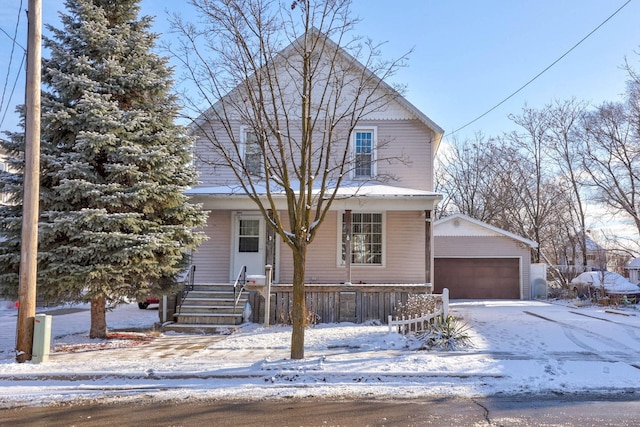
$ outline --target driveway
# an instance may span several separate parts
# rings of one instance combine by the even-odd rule
[[[452,314],[466,319],[471,328],[476,355],[485,355],[495,360],[496,364],[487,364],[486,369],[507,372],[513,383],[521,382],[521,386],[514,389],[522,392],[541,391],[569,392],[579,390],[607,391],[624,389],[633,390],[639,385],[640,375],[640,322],[637,306],[617,309],[595,306],[578,308],[567,302],[552,303],[528,301],[454,301],[451,306]]]

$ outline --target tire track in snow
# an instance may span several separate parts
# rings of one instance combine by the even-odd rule
[[[578,312],[574,311],[570,311],[570,313],[578,315],[589,318],[600,320],[620,326],[625,330],[628,335],[636,341],[640,342],[640,327],[620,322],[617,322],[613,320]]]
[[[526,314],[551,322],[555,323],[561,326],[566,337],[577,346],[590,352],[604,361],[613,362],[624,362],[638,369],[640,369],[635,363],[635,355],[637,350],[627,345],[602,334],[596,333],[586,328],[556,320],[539,314],[528,311],[522,311]],[[587,344],[576,336],[576,332],[584,334],[609,346],[614,351],[601,351]],[[602,320],[606,320],[596,317],[595,319]],[[624,326],[622,323],[618,325]]]

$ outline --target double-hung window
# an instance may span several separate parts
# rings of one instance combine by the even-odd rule
[[[248,252],[255,253],[259,252],[260,221],[252,219],[241,219],[239,222],[239,231],[238,235],[239,241],[238,248],[239,252]]]
[[[365,265],[382,265],[383,261],[383,213],[352,213],[351,222],[351,263]],[[347,239],[345,226],[343,226],[342,241],[342,264],[345,264]],[[343,213],[343,219],[342,223],[345,224],[345,217]]]
[[[375,167],[376,139],[376,128],[356,128],[353,133],[352,138],[353,155],[354,161],[353,176],[357,179],[364,179],[374,177],[376,173]]]
[[[256,133],[248,129],[243,129],[244,156],[243,163],[247,172],[253,176],[262,176],[262,150]]]

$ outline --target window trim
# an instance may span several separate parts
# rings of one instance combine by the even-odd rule
[[[350,143],[351,145],[350,150],[353,167],[351,173],[351,178],[355,180],[361,180],[372,179],[377,176],[377,126],[355,126],[351,134]],[[356,134],[359,132],[365,132],[368,131],[372,133],[371,174],[370,176],[358,175],[356,173]]]
[[[386,211],[352,211],[352,214],[381,214],[381,236],[382,240],[381,249],[381,264],[376,264],[352,263],[351,266],[361,268],[382,268],[386,267],[387,232],[386,234],[387,215]],[[344,210],[339,210],[337,213],[337,242],[336,265],[340,268],[346,268],[346,262],[343,262],[342,257],[342,240],[343,220]]]

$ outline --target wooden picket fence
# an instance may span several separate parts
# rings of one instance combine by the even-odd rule
[[[394,318],[389,314],[388,319],[389,333],[396,332],[403,335],[414,332],[419,332],[425,329],[425,325],[430,322],[435,318],[440,315],[445,318],[448,316],[449,308],[449,292],[448,288],[443,288],[442,294],[431,294],[436,298],[441,300],[441,304],[438,309],[431,313],[418,315],[416,314],[413,318],[404,316]]]

